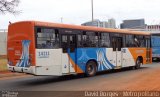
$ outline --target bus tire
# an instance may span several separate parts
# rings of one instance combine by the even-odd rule
[[[89,63],[88,61],[86,65],[86,69],[85,73],[87,77],[90,77],[96,75],[97,69],[96,62],[92,61],[89,61]]]
[[[141,66],[141,62],[140,58],[137,58],[136,62],[135,69],[139,69]]]

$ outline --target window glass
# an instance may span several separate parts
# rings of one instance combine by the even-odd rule
[[[126,38],[124,34],[123,34],[122,38],[123,36],[123,43],[122,47],[126,47]]]
[[[37,43],[36,47],[39,49],[49,49],[58,48],[59,46],[59,37],[58,30],[49,28],[37,28],[37,34],[36,32],[37,36]]]
[[[70,43],[69,45],[70,47],[70,52],[74,52],[76,47],[76,36],[74,35],[70,35],[69,37],[70,41],[69,39]]]
[[[109,33],[101,33],[100,36],[100,46],[103,47],[110,47],[110,38]]]
[[[134,43],[135,47],[145,47],[145,40],[144,36],[139,35],[135,35],[134,38]]]
[[[140,35],[126,35],[126,47],[145,47],[145,40],[144,36]]]
[[[134,47],[140,47],[140,42],[138,36],[134,35],[134,41],[133,39],[134,43]]]
[[[77,46],[79,47],[83,47],[82,39],[82,35],[77,35]]]
[[[67,42],[68,38],[67,40],[67,35],[62,35],[62,40],[61,44],[62,42],[63,53],[66,53],[67,52],[68,44],[68,40]]]
[[[139,43],[140,43],[139,47],[145,47],[145,40],[144,36],[140,35],[142,36],[138,36]]]
[[[95,32],[87,32],[82,34],[84,35],[82,36],[83,40],[83,46],[86,47],[98,47],[98,34],[97,36]]]
[[[126,35],[126,47],[134,47],[133,35]]]
[[[120,50],[121,52],[122,45],[123,47],[122,38],[117,38],[116,42],[118,42],[116,44],[119,52]]]
[[[116,47],[117,43],[116,38],[112,37],[112,43],[113,51],[116,51]]]

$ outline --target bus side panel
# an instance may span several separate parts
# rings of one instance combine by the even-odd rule
[[[95,60],[96,61],[98,66],[97,67],[98,71],[103,71],[111,69],[114,69],[115,67],[116,66],[112,64],[109,58],[110,54],[109,56],[110,53],[108,49],[104,48],[78,48],[77,51],[77,65],[85,72],[87,62],[91,60]]]
[[[62,67],[61,63],[62,53],[62,49],[36,49],[36,68],[35,72],[36,70],[36,75],[55,75],[59,76],[62,75],[62,70],[61,66]]]
[[[135,66],[135,62],[134,58],[132,54],[128,48],[122,48],[122,67],[124,67]]]
[[[129,48],[129,50],[133,57],[135,62],[136,62],[136,61],[138,57],[142,57],[143,61],[143,64],[146,64],[146,51],[147,53],[146,48]]]
[[[116,61],[116,57],[113,55],[117,53],[115,52],[113,52],[113,48],[106,48],[107,52],[106,51],[106,56],[109,62],[114,65],[115,68],[117,66]],[[113,68],[112,67],[112,69],[113,69]]]

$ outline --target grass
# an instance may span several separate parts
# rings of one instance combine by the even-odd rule
[[[5,58],[0,57],[0,71],[6,71],[7,69],[7,59]]]

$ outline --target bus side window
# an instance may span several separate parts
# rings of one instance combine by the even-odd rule
[[[51,28],[37,28],[36,31],[36,47],[39,49],[49,49],[58,48],[59,46],[59,33],[57,29]]]
[[[82,43],[83,47],[88,47],[87,40],[87,36],[85,31],[84,30],[82,37]]]
[[[134,43],[134,39],[133,35],[126,35],[126,47],[134,47],[135,46]]]
[[[109,33],[100,33],[100,40],[99,38],[100,43],[100,47],[110,47],[110,38]]]
[[[67,35],[62,35],[62,40],[61,44],[63,51],[63,53],[67,53],[67,49],[68,45],[67,40]]]
[[[54,39],[52,44],[54,44],[52,45],[56,48],[60,47],[59,41],[60,43],[59,38],[59,30],[57,29],[55,29],[55,34],[53,34]]]
[[[116,51],[116,38],[112,37],[112,45],[113,51]]]
[[[83,47],[82,36],[83,35],[77,35],[77,47]]]
[[[76,40],[76,35],[70,35],[69,37],[70,45],[69,43],[70,52],[74,52],[76,47],[77,47]]]
[[[140,42],[140,47],[145,47],[145,40],[144,36],[140,35],[138,38],[138,39]]]
[[[82,39],[83,37],[83,46],[86,47],[98,47],[98,34],[95,33],[97,32],[85,32],[84,30],[83,34]]]
[[[140,42],[138,38],[138,36],[134,35],[134,46],[136,47],[140,47]]]
[[[125,36],[127,35],[123,34],[123,46],[121,47],[126,47],[126,37]]]

